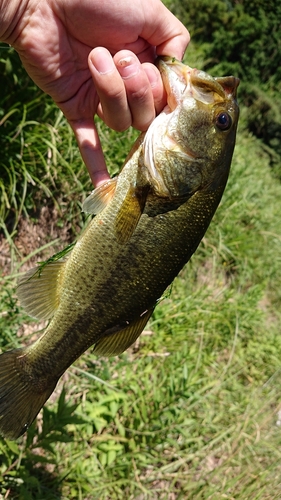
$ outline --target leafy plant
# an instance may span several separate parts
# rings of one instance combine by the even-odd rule
[[[149,500],[234,498],[238,500],[278,500],[280,496],[280,427],[281,415],[280,370],[281,348],[280,332],[281,308],[280,213],[281,185],[270,167],[273,156],[276,165],[280,165],[278,143],[279,103],[276,61],[272,43],[279,48],[279,4],[264,1],[174,0],[172,4],[190,29],[193,41],[187,55],[190,63],[207,69],[214,74],[232,70],[245,82],[239,91],[239,100],[243,102],[238,138],[229,182],[217,213],[196,254],[174,282],[172,289],[158,305],[150,322],[134,347],[116,359],[98,359],[89,351],[70,368],[28,433],[17,442],[0,439],[0,496],[8,500],[110,500]],[[28,255],[22,258],[18,233],[22,222],[35,229],[39,211],[57,206],[58,237],[62,240],[64,227],[70,224],[73,237],[84,223],[79,214],[81,201],[91,187],[71,131],[60,112],[47,97],[42,95],[27,78],[14,53],[8,48],[2,55],[1,88],[6,88],[0,99],[1,116],[0,215],[1,221],[0,260],[13,259],[13,273],[9,274],[6,265],[1,267],[0,308],[1,350],[17,347],[33,340],[34,334],[43,324],[37,324],[23,312],[16,298],[16,282],[21,261],[26,263]],[[97,122],[110,171],[116,174],[138,133],[131,130],[123,134],[116,134]],[[45,237],[36,245],[53,253],[65,247],[65,240],[51,252],[50,221],[43,226]],[[37,253],[41,248],[34,248],[30,257],[40,260]],[[272,41],[266,34],[270,26]]]
[[[192,39],[200,53],[201,68],[216,76],[233,74],[241,79],[241,84],[239,88],[239,102],[247,107],[247,111],[243,115],[248,129],[264,142],[272,164],[281,174],[279,168],[281,151],[280,146],[281,114],[280,84],[281,78],[280,56],[281,46],[280,28],[281,18],[281,6],[278,2],[263,0],[185,0],[181,1],[173,0],[169,5],[191,32]]]

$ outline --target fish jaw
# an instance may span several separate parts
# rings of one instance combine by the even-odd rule
[[[182,102],[184,94],[188,91],[190,92],[190,96],[192,96],[192,92],[190,84],[190,75],[195,70],[187,65],[185,65],[176,59],[163,56],[162,58],[158,58],[157,63],[158,68],[160,72],[167,95],[167,103],[170,111],[174,111],[180,102]]]
[[[227,178],[235,142],[236,130],[238,119],[238,107],[235,99],[239,80],[233,77],[215,78],[202,71],[190,67],[173,58],[164,57],[158,60],[158,65],[167,95],[167,105],[151,124],[144,138],[143,145],[143,156],[152,188],[158,196],[172,199],[190,197],[197,191],[209,185],[214,181],[225,183]]]
[[[225,99],[225,94],[227,94],[236,100],[237,90],[240,81],[238,78],[231,76],[219,78],[214,78],[205,72],[189,66],[174,58],[165,57],[158,58],[157,63],[167,95],[167,102],[171,112],[185,99],[189,97],[206,104],[218,102]]]
[[[144,163],[148,170],[151,182],[155,193],[161,197],[167,197],[171,199],[183,196],[178,185],[174,186],[172,185],[175,178],[174,174],[168,183],[162,170],[158,167],[159,163],[166,163],[168,155],[174,155],[181,159],[181,162],[189,163],[195,159],[195,153],[185,144],[184,148],[177,141],[175,135],[169,131],[174,131],[177,126],[178,118],[178,112],[183,103],[187,98],[187,90],[190,86],[190,107],[192,108],[194,101],[191,87],[189,81],[193,69],[185,65],[174,59],[164,58],[158,60],[158,65],[167,94],[167,104],[163,110],[154,120],[147,131],[144,139],[143,146]],[[201,184],[201,176],[198,171],[196,176],[194,171],[192,187],[189,191],[193,191]],[[171,61],[172,67],[165,63],[163,59]],[[163,160],[159,162],[159,154],[163,156]]]

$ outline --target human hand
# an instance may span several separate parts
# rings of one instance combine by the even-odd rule
[[[18,20],[13,17],[12,28],[0,36],[17,50],[26,69],[33,80],[41,89],[52,96],[67,118],[75,134],[81,153],[95,186],[109,178],[93,117],[97,113],[107,125],[116,130],[123,130],[132,125],[141,130],[146,130],[156,114],[160,112],[166,103],[166,98],[159,72],[153,63],[157,55],[169,55],[182,59],[184,51],[189,41],[189,34],[182,24],[167,10],[160,0],[140,0],[134,3],[130,0],[121,0],[117,3],[110,0],[24,0],[10,0],[6,9],[15,6],[15,2],[21,3],[15,15],[22,14]]]

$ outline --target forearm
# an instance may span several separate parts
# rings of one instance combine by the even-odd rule
[[[26,15],[28,7],[29,0],[0,0],[0,41],[13,45],[17,38],[20,31],[19,26],[23,21],[23,17]]]

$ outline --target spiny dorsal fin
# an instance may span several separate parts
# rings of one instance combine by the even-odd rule
[[[154,309],[150,309],[144,313],[141,317],[131,323],[126,327],[111,335],[106,336],[101,339],[97,343],[94,348],[94,354],[102,356],[112,356],[119,355],[131,346],[137,339],[143,330],[151,315]]]
[[[136,187],[130,186],[124,199],[121,206],[116,218],[115,225],[115,233],[119,243],[124,244],[128,241],[134,232],[138,224],[140,218],[143,212],[146,201],[147,195],[150,188],[149,186],[140,187]]]
[[[17,294],[22,306],[29,315],[42,320],[49,319],[53,316],[59,304],[60,298],[60,286],[64,271],[65,261],[55,261],[40,267],[40,266],[30,269],[18,282]]]
[[[85,200],[83,204],[82,209],[85,213],[95,214],[95,215],[99,213],[106,207],[113,197],[115,192],[117,181],[117,177],[115,177],[105,182],[95,189]]]

